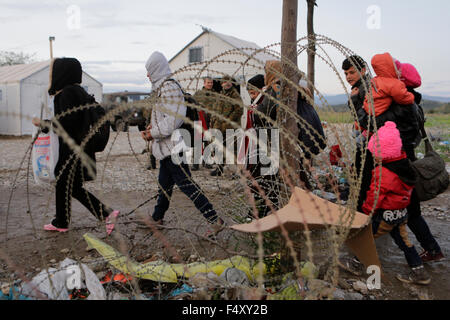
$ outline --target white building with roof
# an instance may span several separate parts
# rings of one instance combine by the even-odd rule
[[[7,135],[25,135],[32,134],[33,130],[33,126],[30,119],[34,116],[40,117],[42,104],[46,107],[52,107],[51,101],[48,95],[49,79],[50,60],[46,61],[27,64],[0,67],[0,134]],[[88,93],[93,94],[98,102],[102,102],[103,87],[101,83],[83,71],[81,87],[82,85]]]
[[[192,40],[173,57],[169,61],[170,67],[175,74],[175,78],[180,81],[187,91],[192,93],[202,88],[203,84],[202,77],[209,75],[214,78],[220,78],[225,74],[232,76],[244,86],[241,89],[241,95],[244,101],[248,103],[250,100],[245,89],[245,83],[252,77],[257,74],[264,74],[264,65],[267,60],[273,60],[279,58],[265,51],[255,43],[240,39],[232,36],[219,33],[207,28],[202,27],[202,33]]]

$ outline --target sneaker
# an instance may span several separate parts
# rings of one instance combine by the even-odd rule
[[[423,265],[417,267],[411,268],[411,272],[407,275],[403,275],[397,274],[397,279],[402,282],[412,284],[427,285],[431,282],[431,278],[430,277],[423,266]]]
[[[423,250],[419,255],[423,263],[435,262],[440,261],[444,259],[444,256],[442,252],[440,250],[438,253],[434,253],[426,250]]]
[[[216,222],[217,223],[211,224],[211,229],[207,231],[205,236],[208,238],[213,238],[226,228],[226,225],[224,221],[220,218],[218,218]]]
[[[49,231],[57,231],[62,233],[65,232],[66,232],[70,229],[66,228],[58,228],[53,225],[50,223],[51,224],[44,225],[44,230]]]
[[[354,275],[359,276],[363,275],[364,271],[364,267],[362,263],[355,257],[351,258],[342,258],[338,259],[338,266]]]
[[[119,211],[115,210],[107,217],[105,221],[106,223],[106,227],[107,235],[110,235],[114,229],[117,218],[117,217],[120,213]]]

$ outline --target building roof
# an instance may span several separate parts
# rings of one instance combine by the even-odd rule
[[[0,67],[0,83],[15,83],[27,78],[35,73],[40,71],[50,66],[50,60],[39,62],[34,63]]]
[[[216,32],[206,27],[202,27],[203,32],[200,34],[179,51],[175,56],[170,59],[169,63],[173,61],[177,56],[187,48],[200,37],[207,33],[213,34],[220,39],[234,48],[238,49],[242,52],[248,55],[252,55],[257,49],[263,49],[255,43],[244,40],[228,35]],[[275,57],[265,52],[261,52],[257,54],[256,53],[255,58],[264,61],[271,60],[275,59]]]
[[[16,83],[21,81],[40,71],[41,71],[50,66],[50,59],[45,61],[38,62],[27,64],[23,64],[10,66],[6,66],[0,67],[0,83]],[[102,86],[102,83],[88,74],[84,71],[82,72],[100,85]]]

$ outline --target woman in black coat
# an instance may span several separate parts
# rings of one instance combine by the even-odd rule
[[[89,176],[87,168],[83,166],[80,159],[66,143],[63,138],[59,137],[59,157],[55,168],[56,186],[56,216],[51,223],[44,226],[45,230],[50,231],[67,232],[71,217],[71,197],[78,199],[99,221],[106,221],[107,234],[110,234],[114,228],[114,224],[119,212],[113,210],[102,203],[93,195],[83,188],[83,182],[92,180],[96,177]],[[60,58],[53,60],[50,69],[50,82],[49,94],[54,97],[54,113],[58,121],[52,125],[57,126],[58,122],[64,131],[72,138],[77,145],[81,144],[89,132],[90,124],[87,116],[87,109],[79,110],[65,114],[66,111],[91,103],[95,101],[80,85],[82,78],[82,70],[80,62],[74,58]],[[95,152],[86,146],[83,151],[93,160],[93,169],[95,174]],[[33,122],[36,126],[40,125],[40,120],[34,117]]]

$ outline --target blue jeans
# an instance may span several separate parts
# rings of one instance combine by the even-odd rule
[[[407,232],[406,227],[406,222],[394,225],[390,225],[383,220],[383,215],[381,212],[373,215],[372,222],[372,226],[373,234],[375,239],[387,233],[389,233],[399,248],[403,251],[408,264],[411,268],[419,266],[423,264],[423,263],[418,253],[413,245],[409,241]]]
[[[212,205],[203,193],[199,186],[191,179],[191,175],[188,164],[175,165],[170,156],[160,161],[160,167],[158,181],[160,185],[157,202],[152,216],[155,221],[162,220],[169,207],[174,185],[176,184],[183,193],[187,195],[197,208],[210,223],[213,223],[217,221],[217,215]]]

